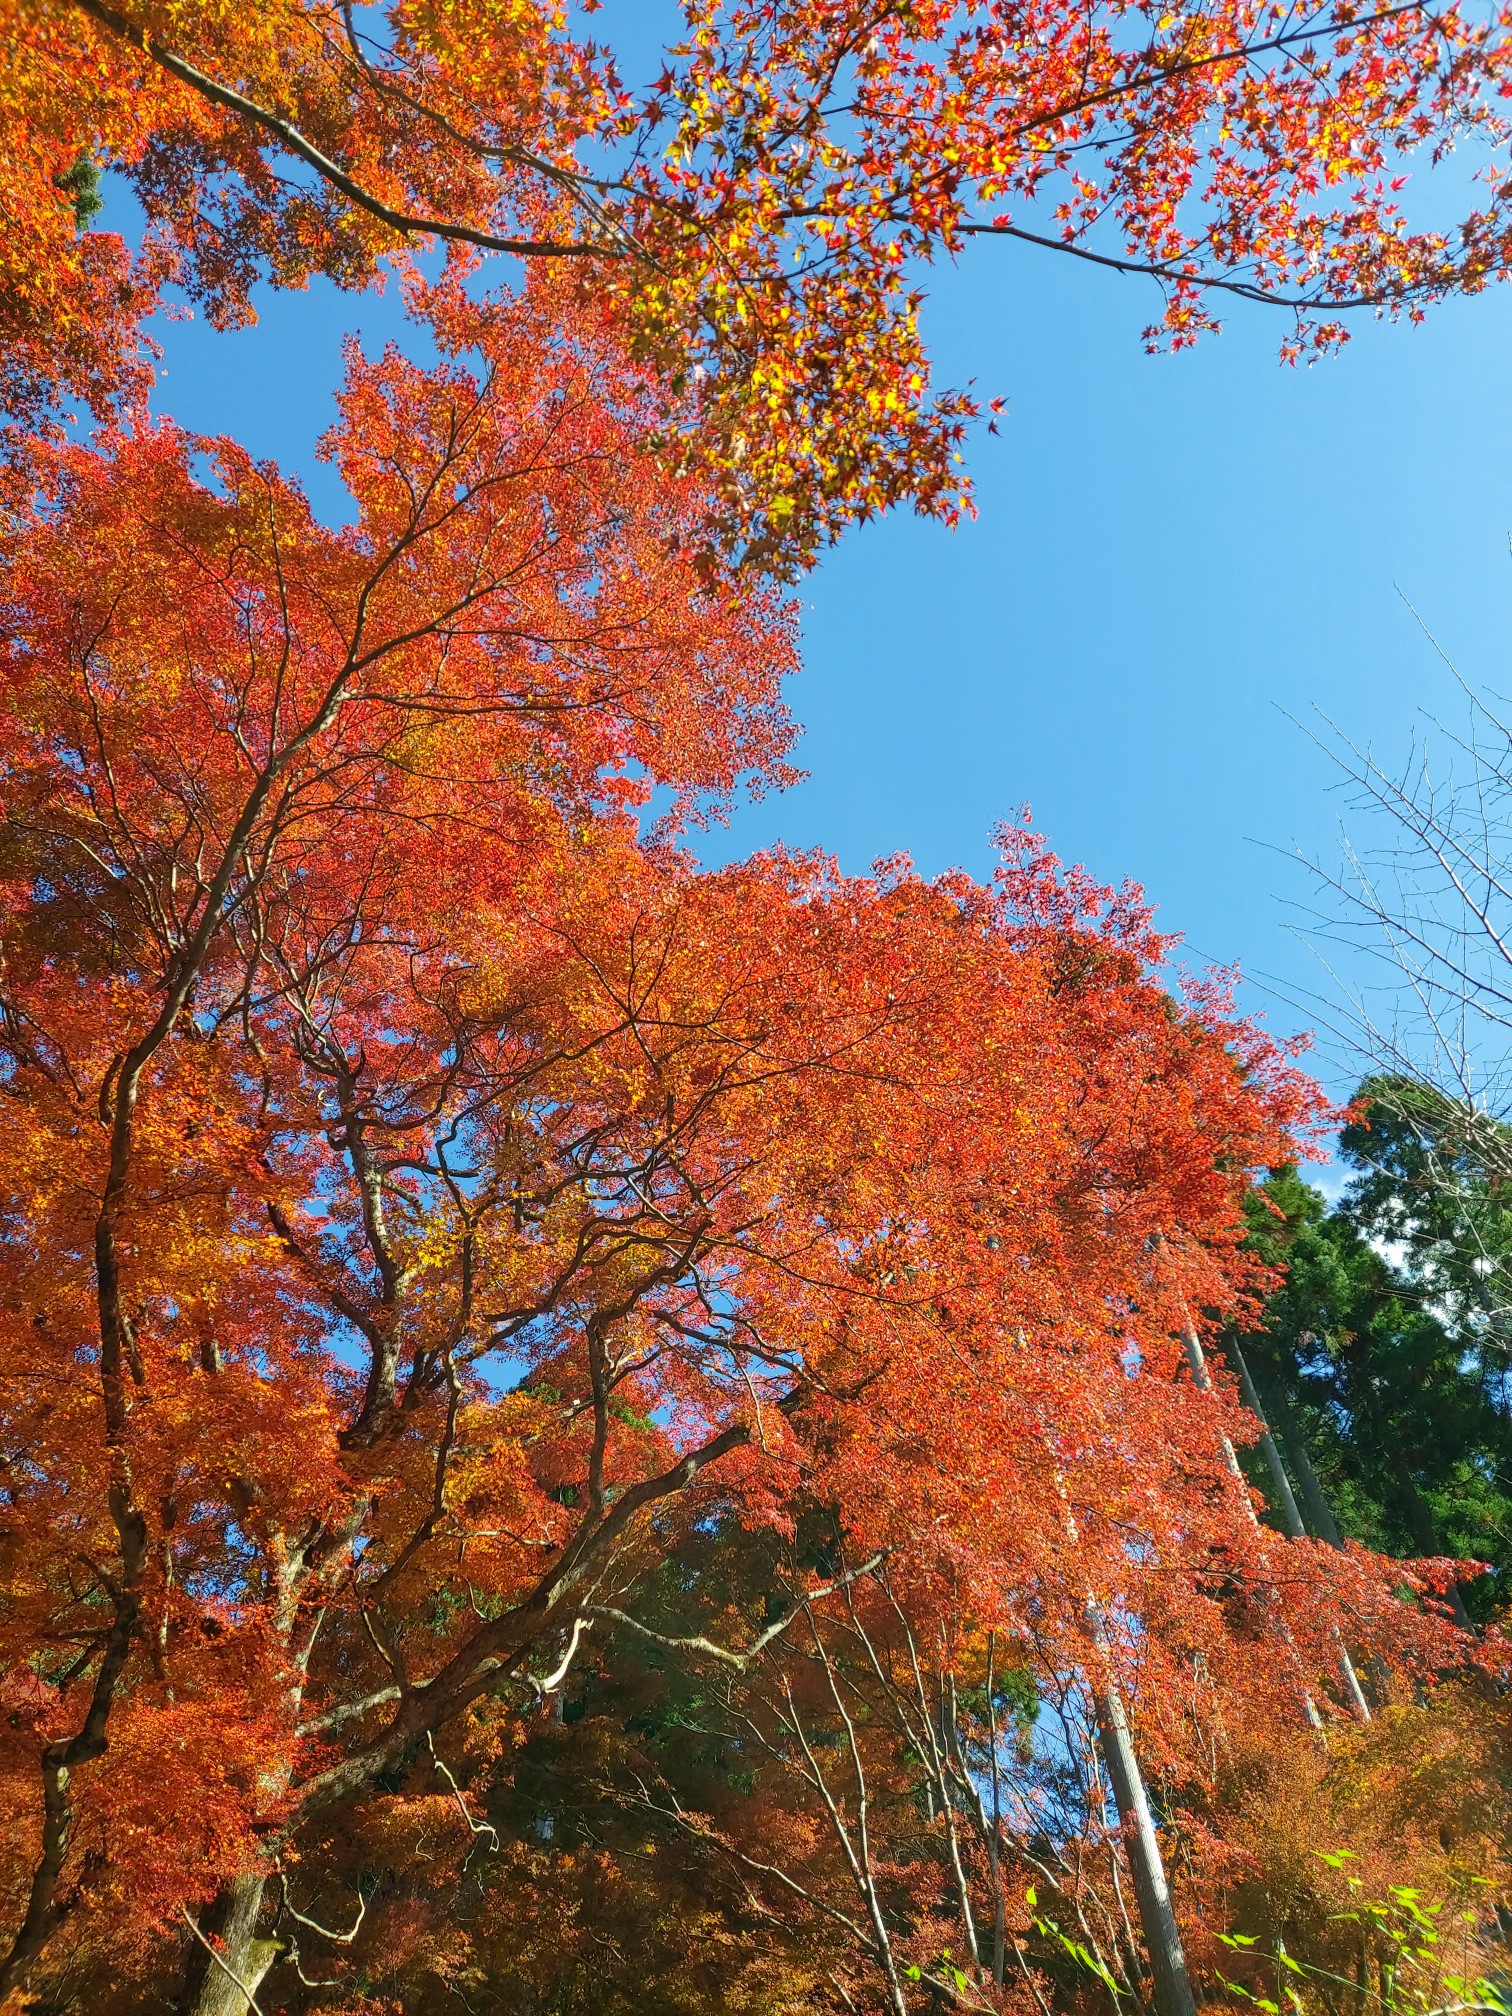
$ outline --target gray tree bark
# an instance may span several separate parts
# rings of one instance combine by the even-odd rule
[[[1271,1474],[1276,1495],[1275,1502],[1281,1512],[1286,1529],[1292,1538],[1308,1538],[1299,1506],[1257,1390],[1236,1337],[1231,1337],[1224,1348],[1239,1376],[1242,1396],[1262,1428],[1259,1446]],[[1360,1721],[1369,1722],[1372,1718],[1371,1706],[1345,1645],[1339,1641],[1338,1666],[1347,1697]],[[1322,1502],[1321,1488],[1309,1462],[1313,1487]],[[1337,1529],[1329,1513],[1329,1522],[1336,1538],[1326,1543],[1338,1547]]]
[[[1205,1393],[1213,1390],[1202,1344],[1192,1323],[1188,1320],[1183,1331],[1184,1350],[1196,1385]],[[1279,1617],[1281,1633],[1297,1664],[1303,1709],[1308,1725],[1317,1733],[1323,1729],[1323,1721],[1300,1668],[1290,1630],[1283,1611]],[[1220,1437],[1226,1467],[1241,1488],[1249,1517],[1258,1529],[1260,1523],[1250,1495],[1250,1488],[1230,1438],[1225,1434]],[[1353,1679],[1352,1670],[1341,1648],[1341,1663]],[[1286,1495],[1295,1516],[1296,1507],[1288,1486]],[[1369,1719],[1369,1709],[1365,1707],[1365,1719]]]
[[[1445,1551],[1429,1505],[1410,1473],[1404,1466],[1401,1472],[1402,1494],[1416,1545],[1425,1556],[1442,1556]],[[1451,1583],[1445,1592],[1445,1599],[1450,1604],[1456,1622],[1467,1632],[1474,1629],[1458,1584]]]
[[[1135,1892],[1135,1901],[1150,1966],[1155,2016],[1196,2016],[1196,2004],[1146,1787],[1114,1671],[1105,1616],[1092,1590],[1087,1590],[1085,1614],[1099,1670],[1092,1675],[1092,1702],[1099,1742],[1112,1789]],[[1064,1514],[1068,1537],[1074,1546],[1080,1537],[1074,1514],[1067,1501]]]
[[[1119,1692],[1111,1682],[1095,1692],[1094,1705],[1100,1743],[1122,1826],[1141,1925],[1150,1962],[1155,2016],[1196,2016],[1196,2004],[1146,1788]]]
[[[214,1917],[218,1920],[218,1935],[206,1930],[219,1958],[215,1960],[201,1945],[198,1950],[203,1967],[189,2005],[191,2016],[254,2016],[254,2004],[258,1989],[282,1949],[275,1938],[257,1936],[267,1878],[250,1874],[232,1880]]]
[[[1307,1525],[1313,1535],[1336,1549],[1343,1549],[1342,1536],[1316,1471],[1288,1397],[1278,1385],[1268,1382],[1263,1406],[1254,1408],[1261,1417],[1273,1420],[1279,1425],[1287,1462],[1297,1481]]]

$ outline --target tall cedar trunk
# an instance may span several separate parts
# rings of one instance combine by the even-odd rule
[[[1270,1426],[1270,1422],[1237,1339],[1231,1336],[1224,1349],[1239,1377],[1242,1398],[1250,1411],[1261,1424],[1262,1431],[1258,1445],[1270,1474],[1275,1495],[1274,1504],[1281,1514],[1284,1528],[1292,1538],[1306,1538],[1306,1529],[1292,1485]]]
[[[1445,1550],[1434,1520],[1431,1508],[1404,1464],[1400,1472],[1401,1498],[1416,1546],[1424,1556],[1443,1556]],[[1451,1582],[1445,1592],[1445,1599],[1451,1606],[1456,1622],[1466,1631],[1474,1629],[1458,1585]]]
[[[1000,1773],[997,1744],[995,1692],[996,1632],[988,1632],[987,1702],[992,1810],[988,1845],[994,1906],[992,1974],[994,1985],[1000,1989],[1004,1986],[1006,1966],[1006,1909],[1000,1857],[1001,1825]]]
[[[1343,1549],[1342,1536],[1312,1461],[1289,1397],[1280,1381],[1268,1381],[1264,1398],[1266,1415],[1279,1426],[1287,1460],[1296,1479],[1308,1527],[1315,1536],[1336,1549]]]
[[[1098,1691],[1094,1704],[1101,1746],[1122,1826],[1142,1929],[1150,1963],[1156,2016],[1196,2016],[1196,2006],[1147,1793],[1117,1687],[1110,1685]]]
[[[1298,1670],[1301,1703],[1310,1728],[1320,1734],[1323,1727],[1322,1717],[1307,1685],[1278,1593],[1272,1590],[1272,1600],[1277,1603],[1281,1636]],[[1192,1322],[1188,1319],[1183,1331],[1184,1350],[1195,1383],[1203,1392],[1214,1391],[1203,1347]],[[1258,1528],[1259,1522],[1248,1483],[1231,1440],[1226,1434],[1221,1434],[1220,1442],[1226,1468],[1239,1486],[1249,1518]]]
[[[1278,1380],[1267,1383],[1266,1402],[1270,1418],[1279,1423],[1287,1460],[1298,1483],[1308,1531],[1317,1538],[1342,1551],[1342,1536],[1312,1459],[1285,1385]],[[1379,1654],[1371,1652],[1366,1659],[1372,1693],[1377,1707],[1392,1700],[1391,1676]]]
[[[1299,1424],[1283,1386],[1277,1381],[1269,1390],[1289,1461],[1297,1478],[1309,1525],[1316,1536],[1337,1549],[1343,1546],[1341,1533],[1314,1467]],[[1416,1547],[1427,1556],[1443,1552],[1429,1506],[1405,1468],[1402,1474],[1402,1501]],[[1474,1629],[1458,1585],[1451,1585],[1446,1595],[1457,1622],[1466,1630]]]
[[[1306,1528],[1279,1449],[1237,1338],[1231,1337],[1226,1348],[1240,1379],[1242,1398],[1262,1427],[1259,1446],[1270,1473],[1275,1494],[1275,1504],[1281,1513],[1286,1531],[1294,1539],[1307,1538]],[[1335,1633],[1339,1654],[1338,1664],[1346,1695],[1359,1719],[1368,1723],[1372,1718],[1372,1709],[1347,1648]]]
[[[218,1965],[202,1947],[198,1949],[203,1968],[197,1973],[188,2004],[189,2016],[248,2016],[249,2004],[244,1988],[254,1996],[280,1951],[278,1940],[258,1936],[257,1929],[266,1887],[266,1877],[246,1874],[233,1880],[222,1893],[213,1912],[207,1915],[206,1934],[214,1940],[223,1965]]]

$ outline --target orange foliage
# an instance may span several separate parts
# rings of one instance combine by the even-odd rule
[[[1512,1874],[1507,1848],[1511,1818],[1506,1766],[1507,1707],[1486,1690],[1447,1685],[1420,1701],[1386,1707],[1368,1728],[1338,1729],[1326,1752],[1299,1733],[1272,1732],[1263,1744],[1241,1737],[1224,1763],[1192,1870],[1195,1894],[1209,1899],[1209,1909],[1191,1918],[1193,1958],[1231,1974],[1243,1970],[1241,1959],[1213,1945],[1215,1928],[1255,1936],[1266,1953],[1279,1936],[1294,1955],[1352,1978],[1361,1932],[1351,1916],[1360,1899],[1386,1899],[1393,1885],[1410,1885],[1432,1901],[1458,1898],[1477,1906],[1505,1891]],[[1453,1917],[1443,1926],[1449,1964],[1456,1964]]]
[[[0,327],[17,411],[32,423],[55,392],[104,412],[142,389],[135,331],[167,280],[179,282],[223,325],[247,318],[254,279],[368,285],[389,259],[438,234],[465,260],[508,249],[552,267],[578,303],[606,306],[687,407],[667,421],[677,456],[713,474],[721,540],[770,561],[801,559],[848,521],[906,498],[949,519],[967,496],[957,451],[974,399],[933,388],[919,324],[920,268],[979,235],[1019,237],[1158,278],[1167,302],[1155,339],[1189,343],[1225,293],[1287,305],[1297,327],[1288,351],[1340,339],[1342,308],[1407,310],[1504,273],[1512,229],[1495,169],[1458,229],[1413,226],[1397,202],[1405,168],[1474,139],[1491,155],[1504,143],[1509,51],[1504,15],[1327,0],[1300,13],[1252,0],[1070,6],[1063,0],[929,0],[903,8],[842,0],[687,0],[685,34],[639,99],[555,0],[398,1],[381,12],[303,0],[230,8],[197,0],[9,0],[0,13],[1,198],[9,226],[0,247]],[[122,171],[146,213],[148,237],[136,261],[116,234],[79,227],[75,177],[94,160]]]
[[[1037,1641],[1051,1667],[1111,1663],[1158,1768],[1190,1774],[1192,1733],[1178,1706],[1200,1671],[1255,1725],[1295,1721],[1304,1689],[1331,1705],[1339,1629],[1417,1674],[1455,1642],[1428,1609],[1399,1600],[1410,1569],[1284,1541],[1255,1523],[1222,1451],[1246,1426],[1231,1390],[1193,1385],[1175,1340],[1192,1309],[1218,1322],[1264,1285],[1240,1247],[1248,1172],[1288,1157],[1319,1112],[1313,1088],[1209,985],[1172,998],[1148,914],[1009,832],[991,885],[884,864],[867,880],[780,853],[703,875],[673,845],[700,801],[785,775],[791,613],[769,592],[699,561],[706,493],[654,453],[655,400],[600,326],[562,329],[539,298],[478,308],[450,288],[416,295],[447,355],[435,369],[354,354],[329,450],[353,495],[354,523],[327,530],[276,471],[162,425],[40,446],[0,559],[7,616],[0,737],[4,1159],[0,1279],[6,1491],[6,1989],[82,1926],[146,1973],[162,1930],[230,1873],[283,1880],[334,1815],[400,1794],[473,1823],[452,1767],[485,1773],[584,1651],[622,1629],[659,1565],[712,1519],[782,1537],[812,1505],[836,1507],[848,1547],[886,1555],[920,1609]],[[660,788],[672,809],[648,839],[628,810]]]

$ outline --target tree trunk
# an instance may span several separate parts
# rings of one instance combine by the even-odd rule
[[[1287,1531],[1292,1538],[1307,1538],[1307,1532],[1297,1501],[1257,1390],[1236,1337],[1231,1337],[1226,1348],[1240,1379],[1241,1393],[1246,1405],[1262,1425],[1259,1447],[1270,1471],[1279,1508]],[[1372,1718],[1372,1709],[1345,1644],[1335,1633],[1338,1646],[1338,1664],[1346,1695],[1359,1719],[1368,1723]],[[1314,1473],[1313,1485],[1321,1501],[1321,1491]],[[1331,1544],[1339,1546],[1336,1538]]]
[[[1266,1413],[1236,1336],[1230,1336],[1225,1345],[1225,1351],[1239,1377],[1241,1394],[1246,1406],[1261,1424],[1262,1430],[1258,1445],[1270,1472],[1277,1506],[1288,1534],[1294,1538],[1306,1538],[1306,1529],[1301,1512]]]
[[[1104,1613],[1092,1589],[1087,1590],[1084,1612],[1097,1665],[1093,1672],[1091,1692],[1100,1745],[1113,1792],[1135,1890],[1136,1904],[1151,1970],[1155,2016],[1196,2016],[1196,2006],[1149,1801],[1118,1686]],[[1076,1547],[1080,1531],[1059,1477],[1068,1540]]]
[[[215,1942],[216,1959],[198,1945],[202,1967],[197,1973],[188,2004],[189,2016],[249,2016],[257,1990],[281,1951],[278,1940],[258,1936],[257,1929],[266,1888],[266,1877],[247,1875],[236,1878],[220,1896],[205,1928],[205,1936]]]
[[[995,1696],[996,1632],[988,1631],[987,1699],[992,1810],[988,1846],[994,1910],[992,1974],[995,1987],[1002,1989],[1005,1979],[1006,1957],[1006,1909],[1001,1867],[1001,1814],[1000,1775],[997,1742]]]
[[[1142,1929],[1150,1963],[1156,2016],[1196,2016],[1196,2005],[1148,1797],[1117,1686],[1110,1683],[1096,1691],[1094,1705],[1100,1741],[1122,1826]]]
[[[1276,1603],[1281,1635],[1297,1668],[1303,1711],[1309,1727],[1322,1737],[1323,1721],[1306,1680],[1278,1592],[1271,1590],[1271,1600]],[[1183,1346],[1194,1381],[1201,1391],[1211,1393],[1213,1388],[1202,1344],[1189,1317],[1183,1329]],[[1230,1438],[1222,1433],[1220,1440],[1226,1468],[1239,1486],[1249,1518],[1258,1531],[1260,1523],[1250,1492],[1250,1487]],[[1296,1517],[1296,1507],[1288,1486],[1286,1496]],[[1341,1650],[1342,1665],[1353,1675]],[[1365,1719],[1369,1719],[1368,1706],[1364,1711]]]
[[[1287,1394],[1279,1383],[1269,1382],[1262,1416],[1278,1422],[1287,1460],[1297,1480],[1307,1524],[1313,1535],[1332,1547],[1342,1550],[1342,1536],[1323,1489]]]
[[[1403,1466],[1401,1473],[1402,1498],[1415,1543],[1423,1555],[1431,1557],[1443,1556],[1444,1549],[1434,1521],[1431,1508],[1408,1470]],[[1468,1632],[1474,1629],[1458,1585],[1451,1582],[1445,1592],[1445,1599],[1451,1606],[1456,1622]]]

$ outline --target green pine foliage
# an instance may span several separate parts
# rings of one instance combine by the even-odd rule
[[[1242,1340],[1245,1356],[1285,1454],[1307,1525],[1321,1539],[1349,1538],[1400,1556],[1445,1554],[1486,1563],[1489,1572],[1462,1582],[1460,1595],[1472,1619],[1484,1619],[1501,1606],[1512,1583],[1512,1410],[1509,1406],[1509,1335],[1501,1304],[1512,1279],[1512,1216],[1497,1169],[1472,1151],[1475,1135],[1450,1103],[1377,1079],[1362,1086],[1340,1144],[1353,1178],[1335,1208],[1293,1168],[1275,1172],[1251,1199],[1251,1242],[1262,1257],[1286,1270],[1256,1333]]]

